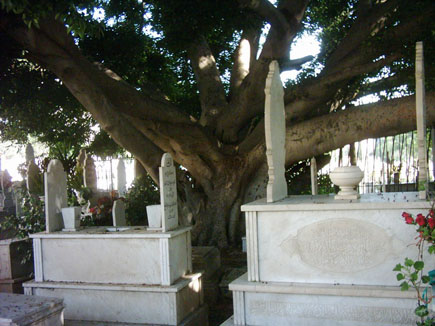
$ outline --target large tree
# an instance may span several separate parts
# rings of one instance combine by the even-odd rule
[[[162,154],[168,151],[182,168],[178,171],[178,186],[183,218],[194,223],[193,238],[195,242],[223,245],[236,242],[240,216],[240,205],[264,193],[267,176],[263,117],[265,80],[270,62],[277,59],[282,71],[300,68],[306,62],[297,80],[288,84],[285,90],[286,126],[286,163],[289,168],[301,161],[365,138],[391,135],[415,129],[415,101],[413,95],[414,45],[417,40],[425,40],[427,69],[427,99],[429,124],[435,122],[432,70],[433,56],[434,6],[432,1],[380,0],[283,0],[273,3],[266,0],[106,1],[42,1],[34,2],[1,0],[0,23],[0,40],[3,46],[1,72],[6,81],[15,81],[17,67],[24,65],[33,72],[34,64],[54,74],[51,78],[66,86],[69,91],[116,142],[135,156],[154,179],[158,180],[158,168]],[[289,51],[296,38],[305,32],[318,34],[322,49],[318,56],[293,60],[289,59]],[[368,94],[379,94],[383,100],[373,104],[354,106],[355,101]],[[14,92],[14,82],[5,86]],[[39,88],[45,88],[44,82],[39,81]]]

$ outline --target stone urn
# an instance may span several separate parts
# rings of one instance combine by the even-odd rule
[[[338,167],[333,171],[329,175],[332,182],[336,185],[340,187],[340,191],[338,193],[335,197],[335,199],[356,199],[360,198],[360,196],[356,189],[356,188],[363,178],[364,174],[358,166],[346,166],[344,167]]]
[[[147,215],[149,228],[154,229],[160,229],[162,226],[162,209],[160,204],[156,205],[150,205],[146,206]]]
[[[82,207],[80,206],[71,206],[73,207],[68,207],[62,208],[62,215],[64,224],[64,228],[63,231],[76,231],[80,226],[80,218]]]

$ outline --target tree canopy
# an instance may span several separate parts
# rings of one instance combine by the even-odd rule
[[[425,46],[426,86],[429,123],[434,123],[434,41],[434,6],[431,0],[281,0],[273,3],[266,0],[106,1],[12,1],[0,0],[0,40],[3,50],[0,55],[0,136],[23,140],[29,131],[49,141],[64,133],[67,137],[86,139],[93,118],[120,145],[136,157],[156,181],[161,154],[168,151],[182,168],[178,175],[183,220],[194,224],[193,239],[198,243],[211,243],[223,246],[236,241],[243,226],[240,222],[240,205],[263,194],[266,175],[263,114],[264,110],[264,86],[269,64],[273,60],[278,60],[281,70],[299,70],[298,78],[285,86],[286,131],[286,163],[289,168],[301,161],[364,138],[390,135],[415,129],[414,70],[415,41],[423,41]],[[289,57],[290,48],[302,33],[316,33],[322,50],[317,56],[294,59]],[[369,94],[377,94],[382,99],[374,104],[355,105],[357,100]]]

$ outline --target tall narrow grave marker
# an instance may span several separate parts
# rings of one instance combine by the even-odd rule
[[[113,205],[112,212],[113,222],[113,226],[117,227],[118,226],[125,226],[127,225],[125,213],[125,204],[123,200],[119,199],[115,200]]]
[[[265,126],[266,152],[268,167],[268,173],[269,179],[267,187],[267,202],[274,202],[287,197],[287,186],[284,173],[285,173],[285,123],[284,100],[284,93],[280,76],[279,64],[273,60],[269,66],[269,72],[266,80],[265,95]]]
[[[178,217],[177,196],[176,177],[176,173],[172,158],[169,153],[165,153],[162,157],[161,163],[161,167],[159,167],[160,198],[161,202],[162,216],[162,231],[164,232],[172,230],[178,228]]]
[[[117,187],[119,195],[120,196],[124,196],[126,192],[126,172],[124,160],[121,157],[118,161],[117,170]]]
[[[61,231],[64,226],[61,211],[62,208],[67,207],[67,177],[60,160],[51,160],[48,166],[47,172],[44,175],[45,201],[46,229],[47,232]]]
[[[426,110],[425,99],[424,76],[424,67],[423,46],[423,42],[416,42],[416,49],[415,75],[416,79],[416,109],[417,131],[418,157],[418,166],[419,170],[418,185],[419,195],[420,199],[426,199],[427,195],[428,185],[427,156],[426,141]]]

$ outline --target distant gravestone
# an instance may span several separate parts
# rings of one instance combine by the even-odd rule
[[[35,163],[34,160],[31,160],[28,165],[26,183],[29,194],[37,194],[42,195],[40,194],[41,180],[41,176],[42,176],[41,172],[39,168]]]
[[[176,177],[176,173],[172,158],[169,153],[165,153],[162,157],[161,163],[161,167],[159,167],[160,198],[161,199],[162,215],[162,231],[164,232],[172,230],[178,228],[178,217],[177,196]]]
[[[113,222],[113,226],[126,226],[127,224],[125,214],[125,204],[123,200],[115,200],[113,205],[112,212]]]
[[[269,72],[266,80],[265,93],[265,127],[266,149],[267,162],[269,167],[268,172],[269,180],[267,186],[267,202],[275,202],[287,197],[287,186],[285,178],[285,123],[284,100],[284,92],[280,76],[279,66],[277,61],[272,61],[269,66]]]
[[[126,192],[126,173],[124,161],[121,157],[121,159],[119,159],[117,169],[117,187],[119,195],[120,196],[124,196]]]
[[[67,177],[62,165],[61,161],[55,159],[50,161],[47,171],[44,175],[45,201],[46,225],[46,232],[53,232],[62,230],[64,226],[62,216],[61,209],[68,206],[67,203]]]
[[[28,163],[35,160],[33,159],[35,159],[33,146],[29,143],[30,144],[27,144],[25,152],[26,158],[26,163]]]
[[[94,194],[96,193],[97,189],[97,179],[96,172],[95,163],[93,159],[90,154],[86,153],[86,157],[84,161],[84,175],[83,173],[85,187],[87,187],[91,189]]]

